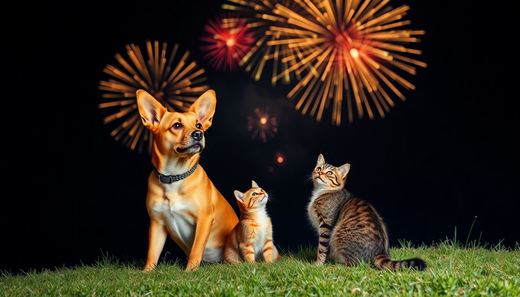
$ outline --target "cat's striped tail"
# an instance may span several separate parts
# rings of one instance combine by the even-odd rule
[[[389,255],[385,254],[379,254],[374,257],[373,265],[379,269],[383,269],[387,268],[393,271],[404,268],[410,268],[422,271],[426,270],[427,266],[426,262],[419,258],[415,258],[404,260],[398,261],[394,261],[390,259]]]

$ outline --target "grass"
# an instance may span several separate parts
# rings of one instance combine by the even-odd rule
[[[357,267],[348,268],[340,264],[329,262],[322,266],[315,266],[316,248],[305,247],[294,253],[284,253],[282,259],[273,264],[261,263],[233,265],[227,264],[204,264],[195,271],[184,272],[185,263],[160,263],[154,272],[146,273],[140,272],[145,263],[140,262],[122,261],[104,254],[95,265],[39,271],[31,271],[16,275],[0,271],[0,296],[221,296],[341,296],[443,296],[447,295],[468,296],[520,296],[520,246],[517,242],[515,249],[505,248],[499,244],[487,247],[469,243],[462,244],[453,239],[438,244],[416,247],[406,241],[401,241],[401,247],[391,249],[392,259],[398,260],[417,256],[422,258],[430,265],[426,271],[403,270],[396,272],[378,270],[363,262]]]

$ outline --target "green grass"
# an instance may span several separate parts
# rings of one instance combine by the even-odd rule
[[[463,245],[457,242],[447,240],[443,243],[426,246],[414,247],[410,242],[402,241],[400,247],[391,249],[392,259],[398,260],[417,256],[422,258],[430,265],[426,271],[403,270],[396,272],[377,270],[364,263],[357,267],[348,268],[340,264],[329,262],[322,266],[314,265],[316,254],[315,248],[307,247],[296,253],[284,253],[282,259],[273,264],[261,263],[233,265],[227,264],[204,264],[195,271],[184,272],[185,263],[160,263],[154,272],[146,273],[140,272],[145,263],[122,261],[104,254],[95,265],[39,271],[32,271],[15,275],[3,271],[0,280],[0,296],[205,296],[340,296],[443,296],[447,295],[466,296],[520,296],[520,245],[511,250],[498,245],[487,247],[468,244]]]

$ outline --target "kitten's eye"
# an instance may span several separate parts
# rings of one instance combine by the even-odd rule
[[[253,191],[252,196],[257,196],[258,195],[255,191],[254,193]]]
[[[330,170],[329,172],[328,170],[327,175],[332,175],[333,174]]]
[[[196,126],[197,129],[202,129],[203,127],[201,123],[197,123]]]
[[[321,167],[317,167],[316,171],[320,172],[321,171]]]
[[[183,127],[181,123],[175,123],[172,127],[175,129],[179,129]]]

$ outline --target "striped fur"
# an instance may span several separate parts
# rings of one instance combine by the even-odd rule
[[[252,188],[244,193],[237,191],[234,192],[240,209],[241,215],[238,223],[232,231],[227,242],[224,253],[224,260],[229,263],[239,263],[243,261],[249,262],[260,261],[272,262],[280,258],[280,256],[273,242],[272,229],[272,224],[265,207],[268,200],[268,194],[252,180]]]
[[[354,196],[344,189],[345,181],[350,168],[348,163],[338,167],[326,163],[321,153],[312,175],[314,187],[308,209],[309,219],[319,235],[317,258],[316,264],[320,265],[324,263],[329,255],[348,266],[352,266],[361,261],[370,263],[377,268],[394,270],[408,267],[420,270],[424,270],[428,267],[422,259],[416,258],[399,261],[390,260],[388,238],[384,223],[378,213],[369,203]]]

